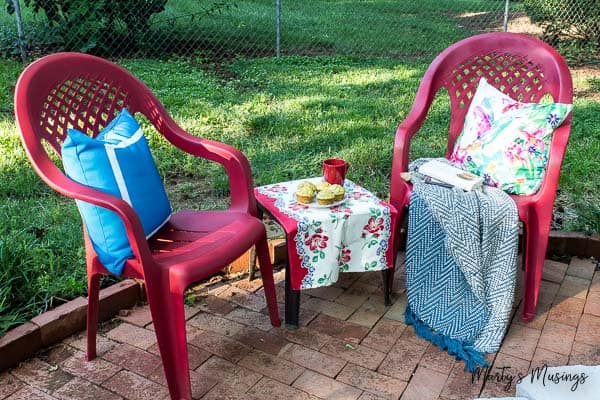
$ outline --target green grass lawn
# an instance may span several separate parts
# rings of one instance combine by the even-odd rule
[[[147,83],[183,127],[196,135],[226,142],[240,148],[250,159],[256,185],[319,175],[321,160],[332,156],[345,158],[351,163],[349,178],[382,196],[388,194],[391,156],[395,127],[407,113],[427,63],[382,59],[367,59],[336,57],[287,57],[279,59],[252,59],[238,60],[212,72],[186,61],[125,60],[120,62]],[[50,307],[62,298],[68,299],[85,292],[85,272],[80,219],[73,202],[62,198],[45,186],[30,167],[17,135],[12,114],[12,90],[22,67],[19,63],[0,62],[0,263],[0,334],[8,327]],[[600,233],[600,179],[596,173],[600,168],[600,103],[589,96],[597,96],[600,81],[579,76],[575,82],[578,93],[583,93],[575,102],[572,133],[562,172],[557,203],[561,207],[565,229]],[[189,157],[175,150],[146,126],[156,160],[175,207],[210,208],[227,206],[227,182],[220,167]],[[447,100],[442,97],[436,103],[421,133],[417,135],[412,150],[412,158],[443,155],[448,116]]]
[[[281,5],[281,54],[344,54],[379,55],[409,57],[438,54],[448,44],[480,31],[501,29],[504,3],[496,0],[425,0],[418,2],[387,0],[355,1],[341,0],[314,0],[290,1],[282,0]],[[125,39],[121,45],[129,51],[141,50],[138,54],[165,55],[173,52],[204,56],[237,54],[250,55],[273,55],[275,51],[275,2],[271,0],[240,0],[225,2],[217,0],[172,0],[167,3],[164,11],[152,17],[150,31],[146,33],[139,47]],[[45,28],[43,13],[34,14],[29,7],[22,6],[23,25],[26,41],[32,49],[49,47],[57,52],[60,39]],[[16,27],[15,18],[0,8],[0,54],[15,53]],[[227,7],[213,7],[223,2]],[[68,50],[79,50],[76,45]],[[88,43],[87,36],[80,41]],[[124,8],[123,13],[131,12]],[[111,30],[110,35],[118,34]]]

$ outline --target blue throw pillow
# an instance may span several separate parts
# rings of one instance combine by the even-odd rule
[[[147,238],[152,235],[167,222],[171,215],[171,207],[142,129],[130,113],[125,108],[96,138],[92,138],[75,129],[68,129],[67,137],[62,147],[62,156],[65,172],[72,179],[78,182],[111,194],[125,200],[136,212],[140,219]],[[127,237],[124,225],[116,213],[83,201],[77,201],[77,205],[86,227],[93,246],[102,264],[112,273],[120,275],[126,260],[134,256]]]

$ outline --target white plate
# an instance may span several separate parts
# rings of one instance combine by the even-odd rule
[[[310,207],[311,208],[328,208],[343,204],[346,200],[346,197],[343,198],[343,199],[328,205],[324,205],[318,204],[318,202],[316,200],[308,204],[302,203],[300,204],[304,204]]]

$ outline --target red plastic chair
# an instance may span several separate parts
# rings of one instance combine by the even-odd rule
[[[407,117],[397,128],[393,155],[390,193],[391,201],[401,215],[409,202],[411,186],[401,178],[401,172],[407,171],[409,160],[409,149],[411,138],[421,127],[433,100],[440,89],[445,88],[450,98],[451,114],[446,158],[450,155],[457,137],[461,132],[466,114],[480,77],[485,77],[489,83],[513,98],[525,102],[539,102],[544,95],[550,94],[555,102],[572,103],[573,93],[571,75],[563,58],[551,47],[538,39],[520,34],[498,32],[478,35],[462,40],[451,46],[437,56],[428,68],[419,86],[414,103]],[[523,223],[525,239],[523,256],[525,277],[522,320],[531,321],[535,316],[539,289],[545,257],[555,195],[561,166],[570,131],[571,116],[553,133],[546,174],[540,190],[533,196],[512,196],[517,205],[520,219]]]
[[[183,298],[184,291],[191,283],[210,277],[248,250],[252,245],[256,246],[270,319],[273,326],[280,326],[271,265],[264,226],[257,217],[250,166],[242,152],[224,144],[196,137],[182,130],[148,88],[128,71],[104,59],[77,53],[58,53],[41,58],[27,67],[18,80],[15,93],[16,119],[26,151],[35,170],[50,187],[68,197],[85,201],[112,210],[122,218],[135,257],[126,263],[123,276],[144,279],[147,296],[170,393],[172,399],[191,399]],[[132,113],[142,113],[170,143],[186,152],[222,164],[230,178],[231,206],[227,211],[182,211],[174,214],[169,222],[150,240],[146,240],[140,221],[131,207],[121,199],[72,181],[52,161],[46,149],[52,148],[58,155],[68,127],[74,126],[94,137],[125,106]],[[84,229],[88,277],[87,360],[96,357],[96,333],[98,314],[99,277],[109,273],[98,260]]]

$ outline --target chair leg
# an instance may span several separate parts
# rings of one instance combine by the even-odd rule
[[[524,264],[524,277],[522,321],[529,322],[535,318],[539,291],[543,270],[547,246],[549,231],[549,224],[530,223],[525,229]]]
[[[175,290],[173,294],[168,286],[164,287],[160,284],[156,286],[150,285],[146,282],[146,290],[156,336],[171,399],[182,400],[191,400],[192,398],[189,369],[185,323],[183,293]]]
[[[273,326],[277,327],[281,325],[276,299],[276,295],[273,274],[273,269],[269,253],[266,236],[266,234],[256,245],[256,253],[259,262],[262,282],[271,323]]]
[[[96,339],[99,308],[99,292],[100,274],[94,273],[88,273],[88,306],[86,320],[86,341],[87,339],[86,353],[85,357],[87,361],[93,360],[97,356],[96,347]]]

